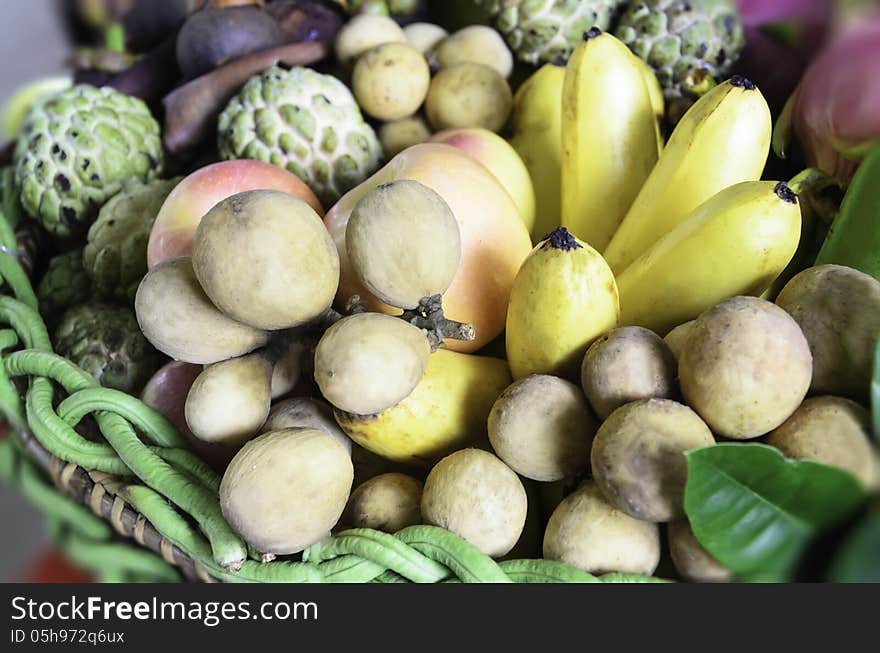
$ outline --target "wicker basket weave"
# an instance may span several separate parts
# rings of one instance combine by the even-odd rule
[[[535,559],[496,562],[453,533],[434,526],[411,526],[393,535],[367,529],[350,529],[313,545],[297,557],[272,560],[246,547],[222,516],[218,499],[219,476],[193,453],[168,420],[136,398],[98,385],[84,370],[54,353],[28,276],[7,241],[0,250],[0,408],[13,434],[0,442],[0,480],[18,490],[48,517],[50,532],[68,556],[104,581],[297,582],[597,582],[601,580],[634,580],[617,576],[601,579],[559,562]],[[84,420],[95,420],[102,437],[87,439],[75,428]],[[1,224],[0,235],[12,232],[7,224]]]

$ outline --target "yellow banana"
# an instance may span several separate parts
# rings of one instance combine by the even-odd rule
[[[642,69],[628,48],[613,36],[595,28],[585,34],[567,63],[562,98],[562,226],[600,252],[606,247],[658,159],[657,129],[654,111]]]
[[[696,209],[672,231],[659,240],[617,277],[621,309],[620,324],[643,326],[661,334],[696,317],[704,311],[732,296],[759,294],[783,271],[797,250],[800,239],[801,215],[797,197],[785,184],[768,181],[749,181],[726,188]]]
[[[657,163],[603,255],[617,275],[659,239],[676,227],[690,212],[724,188],[743,181],[753,181],[760,178],[769,153],[772,125],[770,112],[762,93],[750,82],[740,77],[735,77],[712,89],[695,103],[675,128]]]
[[[633,55],[642,74],[648,89],[651,103],[655,117],[655,129],[658,148],[658,152],[662,152],[665,145],[662,127],[665,119],[665,100],[662,88],[656,75],[653,70],[644,60],[637,56]]]
[[[585,243],[573,237],[564,227],[560,227],[535,247],[523,263],[515,279],[511,293],[506,324],[506,352],[514,379],[519,379],[534,373],[555,375],[570,378],[577,377],[583,355],[591,342],[616,325],[619,311],[618,294],[613,274],[599,253]]]
[[[633,56],[641,72],[648,89],[652,108],[656,119],[658,123],[662,123],[665,117],[665,101],[663,91],[658,79],[652,68],[641,58],[633,54]]]
[[[514,99],[512,122],[513,134],[509,142],[521,157],[529,172],[534,187],[536,218],[531,231],[532,240],[535,242],[559,226],[561,218],[561,171],[562,149],[561,125],[562,117],[560,106],[566,68],[552,64],[546,64],[535,72],[520,86]]]
[[[375,415],[358,415],[335,411],[336,422],[360,446],[387,459],[411,465],[424,466],[457,449],[487,443],[486,425],[492,406],[498,397],[512,381],[507,363],[501,359],[459,353],[440,348],[431,355],[424,375],[411,394],[400,403]]]

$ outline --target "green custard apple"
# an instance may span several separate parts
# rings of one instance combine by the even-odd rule
[[[162,359],[141,333],[133,309],[95,302],[88,302],[68,309],[63,316],[55,332],[54,344],[56,353],[68,359],[92,375],[102,386],[119,390],[131,394],[136,394],[160,365]]]
[[[653,68],[663,88],[667,102],[673,102],[683,97],[699,95],[728,77],[745,44],[744,30],[734,0],[646,0],[626,4],[613,33]]]
[[[37,288],[37,293],[41,316],[50,324],[55,323],[68,308],[81,303],[90,298],[92,293],[91,283],[83,265],[83,248],[78,248],[56,256],[49,260],[48,266]]]
[[[101,209],[96,220],[89,229],[87,242],[83,254],[85,269],[94,286],[97,297],[104,298],[113,298],[132,303],[138,286],[147,271],[147,245],[154,220],[166,198],[181,178],[169,180],[156,180],[146,183],[135,180],[128,182],[119,193],[109,200]]]
[[[371,126],[365,121],[351,91],[338,79],[307,68],[295,67],[289,70],[273,67],[248,80],[239,94],[230,101],[219,117],[218,140],[220,154],[225,159],[255,159],[285,168],[299,177],[313,190],[326,208],[344,193],[360,183],[378,169],[383,155],[379,140]]]
[[[127,179],[151,180],[160,173],[163,165],[163,152],[159,125],[142,101],[108,87],[97,88],[89,85],[77,85],[53,95],[35,104],[27,114],[14,153],[16,180],[21,189],[21,202],[26,212],[38,219],[51,234],[63,238],[80,235],[95,217],[103,203],[119,191]]]
[[[551,63],[564,64],[577,44],[593,26],[607,32],[624,0],[474,0],[483,9],[488,11],[497,30],[504,35],[510,47],[521,61],[531,64]]]

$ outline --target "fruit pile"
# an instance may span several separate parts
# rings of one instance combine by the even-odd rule
[[[746,38],[734,0],[379,2],[214,2],[144,17],[142,4],[95,30],[127,31],[122,46],[79,49],[77,80],[33,86],[10,105],[22,113],[9,166],[2,171],[2,240],[31,272],[55,350],[110,388],[133,394],[164,415],[222,478],[216,493],[224,520],[263,561],[315,557],[327,537],[354,527],[394,533],[418,523],[446,528],[492,558],[545,558],[596,575],[645,580],[655,576],[693,581],[857,579],[877,573],[866,543],[876,536],[880,464],[871,412],[880,311],[880,280],[870,208],[880,206],[877,185],[866,181],[880,170],[880,147],[865,159],[851,185],[790,161],[769,161],[774,117],[758,83],[735,72]],[[806,555],[811,543],[832,535],[841,541],[818,565]],[[171,42],[176,73],[150,77]]]

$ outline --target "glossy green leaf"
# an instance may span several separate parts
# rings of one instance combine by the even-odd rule
[[[743,580],[769,582],[790,580],[804,550],[818,534],[852,515],[863,503],[865,495],[855,478],[839,469],[811,461],[795,461],[784,458],[778,450],[762,444],[741,444],[729,443],[687,452],[688,474],[685,492],[685,509],[696,537],[709,553]]]
[[[832,562],[828,579],[833,582],[846,583],[880,583],[880,512],[873,512],[864,519],[852,530],[838,550]]]

